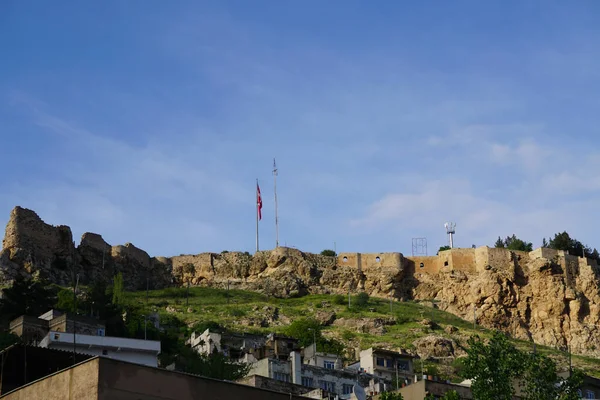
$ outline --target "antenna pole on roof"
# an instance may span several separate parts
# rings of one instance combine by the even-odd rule
[[[73,365],[75,365],[76,361],[76,324],[77,300],[76,293],[78,285],[79,278],[79,274],[77,274],[76,279],[76,283],[74,279],[75,284],[73,290],[74,295],[73,310],[74,315],[73,316]]]

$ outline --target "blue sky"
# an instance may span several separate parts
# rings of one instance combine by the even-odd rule
[[[457,222],[456,246],[492,245],[496,237],[514,233],[540,246],[542,237],[564,230],[591,246],[600,247],[594,224],[600,220],[600,155],[598,144],[600,121],[600,24],[600,4],[592,1],[432,1],[428,2],[366,1],[151,1],[56,2],[7,0],[0,2],[0,167],[1,173],[0,222],[4,226],[14,205],[32,208],[48,223],[70,225],[77,241],[84,231],[101,233],[110,244],[130,242],[156,256],[226,250],[255,250],[255,178],[261,182],[264,207],[260,228],[262,249],[275,246],[272,159],[276,156],[279,169],[280,243],[316,253],[337,243],[337,251],[399,251],[410,255],[412,237],[427,237],[430,254],[446,243],[444,221]]]

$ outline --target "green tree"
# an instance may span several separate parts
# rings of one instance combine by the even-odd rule
[[[0,330],[0,351],[18,342],[19,342],[20,338],[17,336],[11,333],[7,332],[1,332]]]
[[[180,369],[187,373],[194,374],[210,378],[221,380],[235,381],[244,377],[250,372],[250,364],[234,361],[230,359],[221,353],[215,352],[209,355],[200,355],[190,348],[186,346],[180,349],[181,353],[177,358],[177,363]]]
[[[369,301],[369,295],[365,292],[360,292],[356,297],[355,295],[355,299],[354,303],[359,307],[363,307],[367,305]]]
[[[53,307],[56,297],[55,293],[46,282],[19,277],[13,281],[12,286],[3,289],[0,301],[0,318],[5,322],[9,321],[22,315],[28,315],[37,316],[47,311]]]
[[[583,380],[583,374],[579,371],[575,370],[569,377],[563,379],[559,376],[556,364],[551,358],[535,352],[524,357],[524,373],[521,380],[521,384],[523,391],[525,400],[552,400],[556,399],[567,400],[572,400],[579,399],[577,391]]]
[[[451,250],[450,246],[446,246],[448,245],[444,246],[441,246],[438,250],[437,254],[438,254],[443,251],[450,250]]]
[[[426,400],[459,400],[461,399],[459,395],[456,391],[452,390],[447,392],[442,397],[438,397],[432,394],[427,394],[427,396],[423,399]]]
[[[344,305],[346,302],[346,297],[340,294],[338,294],[333,297],[333,303],[337,305]]]
[[[322,334],[322,327],[319,322],[312,318],[306,318],[293,321],[284,331],[285,335],[298,339],[300,347],[306,347],[311,346],[316,339],[317,351],[341,355],[345,349],[344,345],[335,339],[327,339]]]
[[[525,251],[529,252],[533,250],[533,246],[531,242],[527,242],[517,237],[514,233],[512,236],[508,236],[503,240],[499,237],[495,244],[495,248],[506,248],[510,250],[519,251]]]
[[[523,371],[523,355],[510,343],[505,335],[496,331],[487,344],[477,336],[471,337],[468,341],[469,347],[466,351],[468,355],[464,361],[463,370],[463,376],[473,381],[471,388],[474,398],[481,400],[511,400],[514,393],[513,382],[515,378],[520,376]]]
[[[382,400],[404,400],[404,398],[401,393],[388,392],[384,392],[380,395],[379,399]]]
[[[595,259],[600,260],[599,254],[597,250],[589,247],[583,244],[579,241],[573,238],[565,231],[564,232],[555,234],[553,238],[551,238],[548,244],[548,247],[553,249],[567,251],[570,255],[583,256]]]
[[[460,396],[459,395],[456,391],[452,390],[447,392],[446,392],[442,398],[439,400],[460,400]]]
[[[123,274],[120,272],[115,276],[114,281],[112,295],[112,303],[115,305],[123,305],[124,295]]]
[[[500,236],[499,236],[495,243],[495,248],[505,248],[505,246],[504,242],[501,238]]]
[[[328,249],[326,249],[319,253],[323,256],[335,257],[336,256],[336,252],[332,250]]]

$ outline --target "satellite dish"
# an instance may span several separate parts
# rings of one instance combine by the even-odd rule
[[[353,392],[355,396],[358,400],[365,400],[366,398],[366,394],[364,390],[364,388],[359,385],[354,385],[353,390]]]

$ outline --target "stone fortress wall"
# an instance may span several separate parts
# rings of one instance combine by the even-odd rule
[[[458,248],[442,251],[437,255],[431,256],[405,256],[401,253],[340,253],[337,257],[338,265],[351,267],[363,271],[381,267],[405,269],[409,272],[435,274],[446,271],[460,271],[468,273],[476,273],[492,268],[499,269],[504,268],[514,262],[524,260],[546,259],[552,260],[563,267],[571,269],[575,267],[579,268],[598,266],[595,260],[568,254],[564,251],[545,248],[538,248],[531,252],[513,251],[502,248],[491,248],[487,246],[483,246],[476,248]]]
[[[83,273],[89,280],[99,275],[110,280],[115,272],[122,271],[132,276],[125,277],[144,283],[151,275],[159,287],[188,280],[197,285],[203,280],[210,280],[217,276],[228,276],[234,279],[244,279],[250,275],[258,276],[289,259],[305,260],[298,268],[322,267],[326,269],[335,265],[364,274],[372,274],[382,270],[403,270],[408,273],[433,274],[448,271],[461,271],[467,273],[477,273],[492,268],[501,269],[514,264],[525,265],[537,259],[551,260],[562,267],[570,280],[581,272],[597,266],[596,261],[567,254],[563,251],[541,248],[528,253],[484,246],[477,248],[459,248],[443,251],[433,256],[405,256],[399,252],[364,253],[352,252],[340,253],[335,259],[314,254],[304,253],[297,249],[282,247],[269,251],[262,251],[253,255],[241,252],[205,253],[167,257],[150,257],[147,252],[130,244],[111,246],[99,234],[85,233],[79,246],[75,247],[69,227],[48,225],[32,210],[17,207],[12,211],[3,242],[4,254],[0,254],[0,263],[15,268],[24,267],[28,273],[40,268],[50,274],[59,271],[62,277],[59,281],[70,282],[71,266],[75,263],[81,264]],[[193,264],[193,271],[186,267]]]

